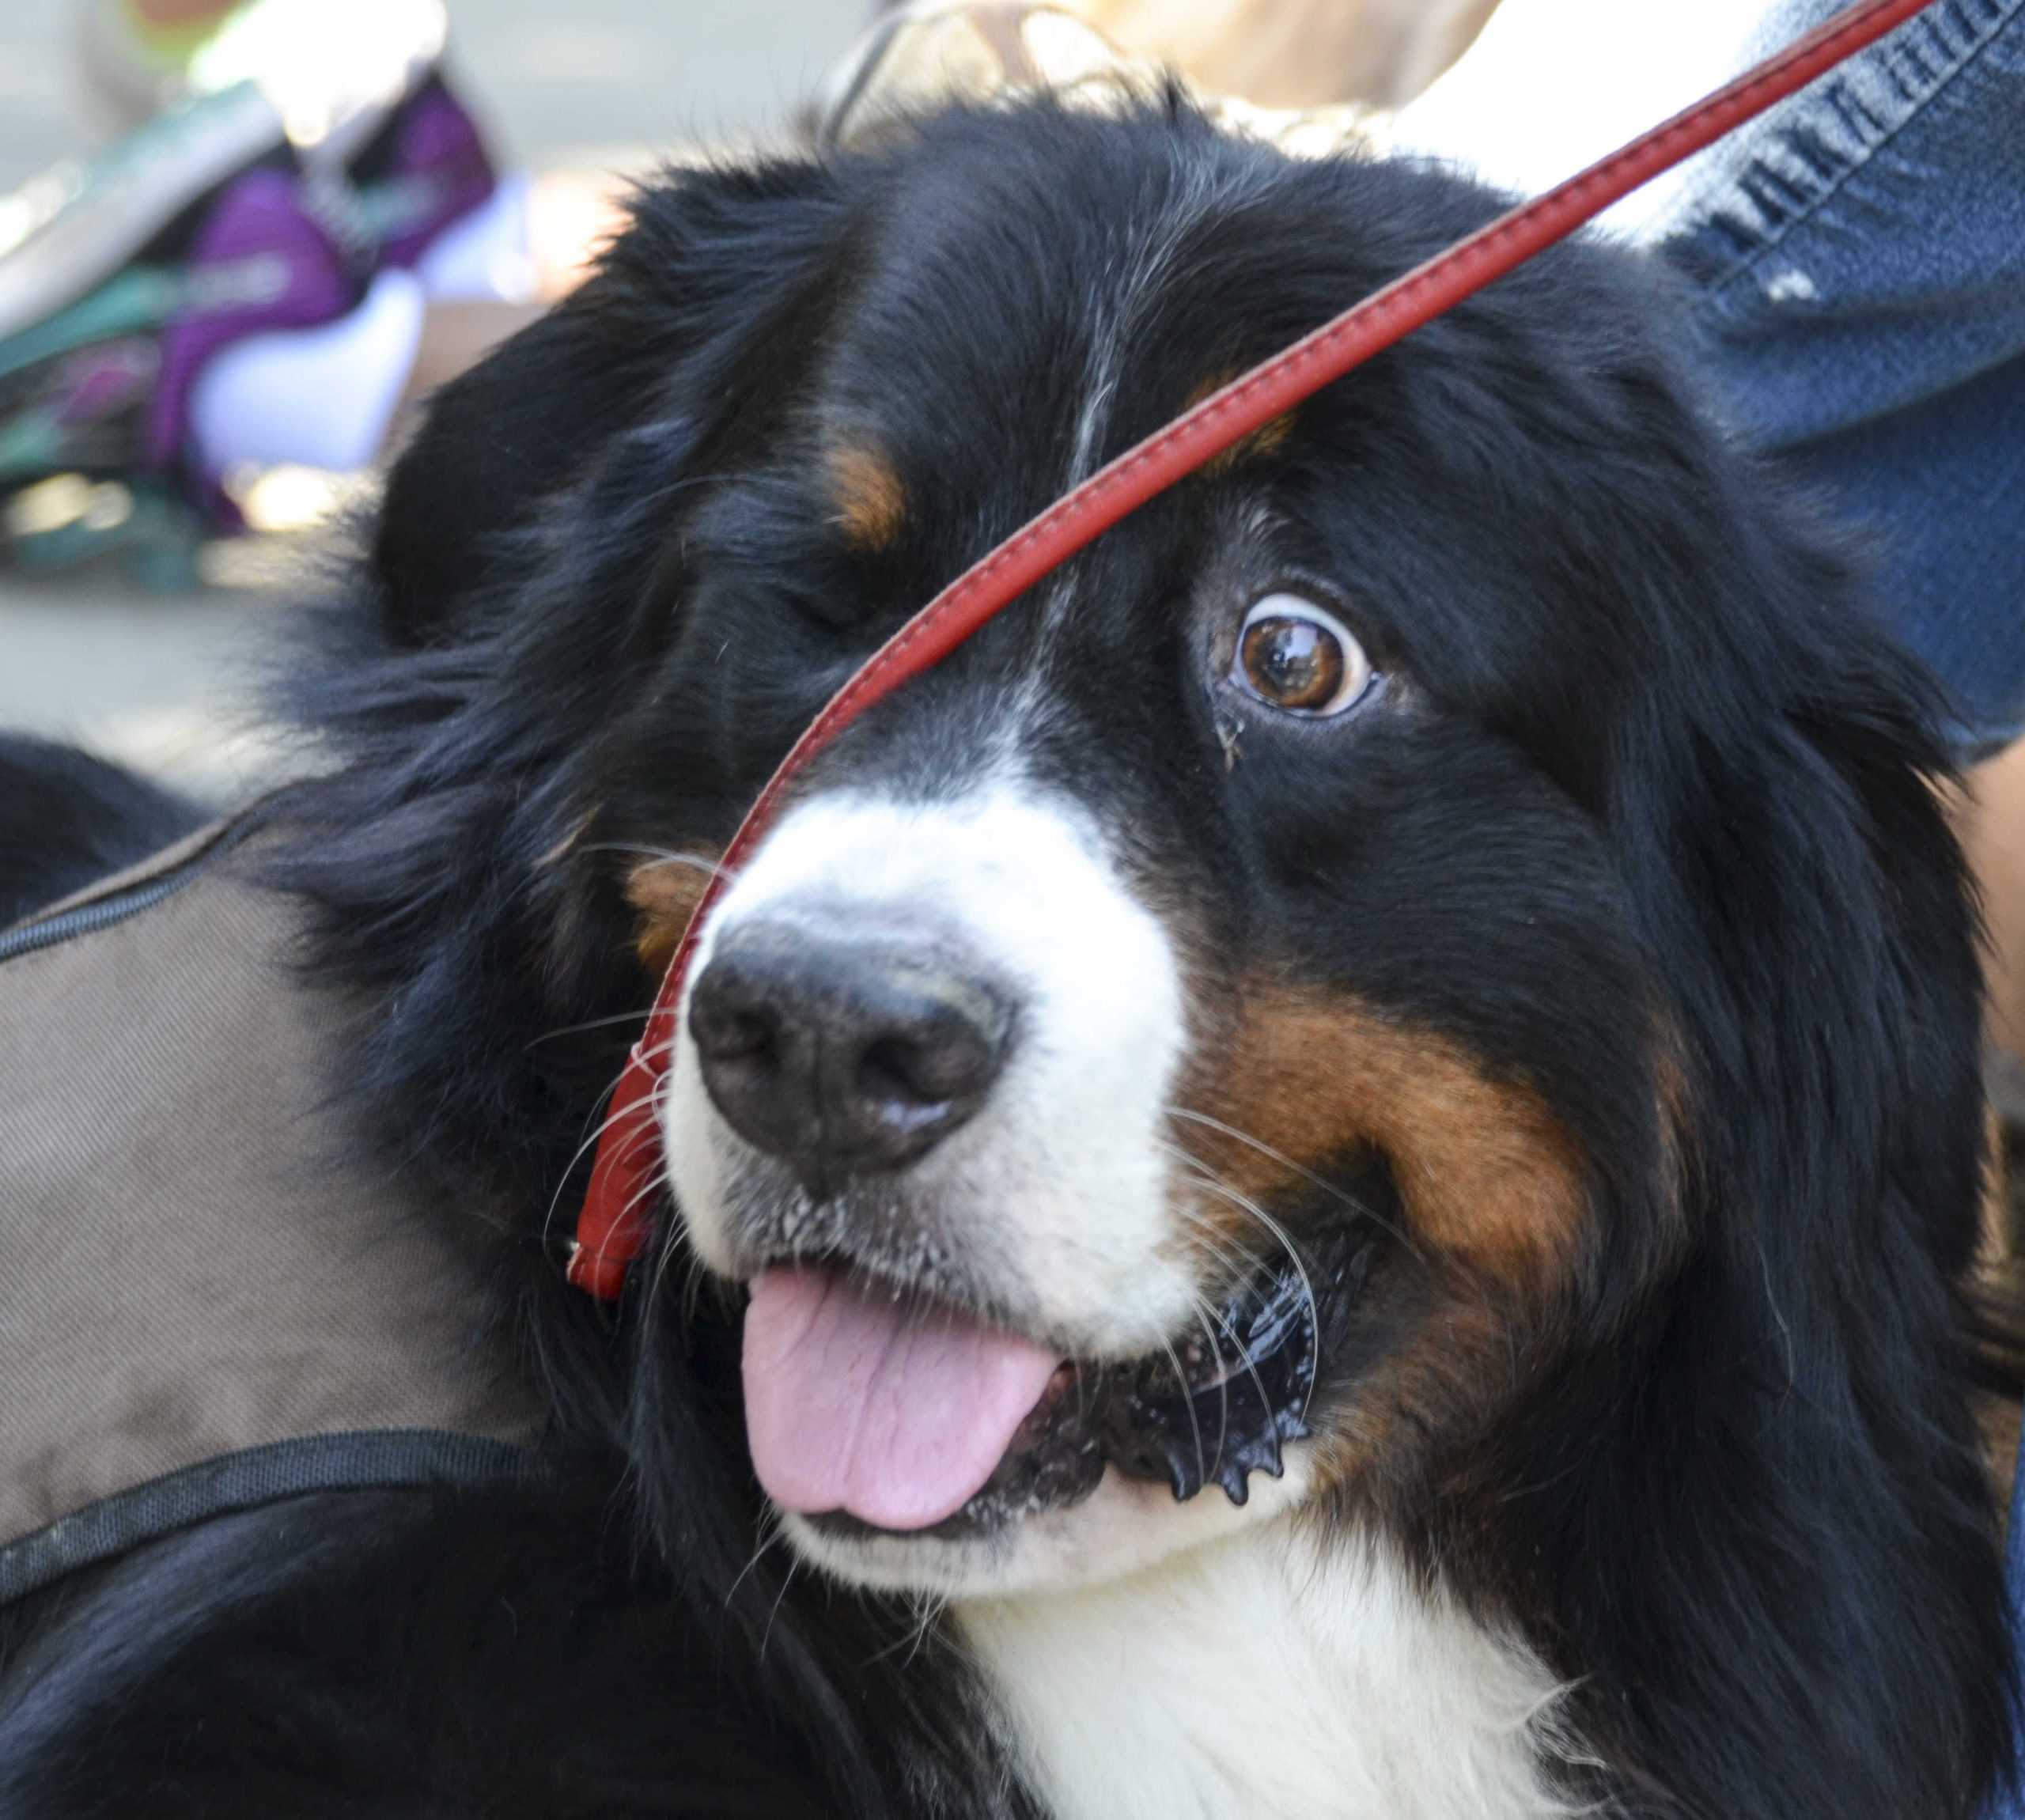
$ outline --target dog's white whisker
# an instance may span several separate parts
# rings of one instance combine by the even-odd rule
[[[1248,1351],[1221,1312],[1198,1294],[1194,1299],[1198,1315],[1206,1314],[1223,1333],[1242,1360],[1259,1394],[1262,1407],[1270,1409],[1274,1405]],[[1226,1391],[1224,1419],[1228,1429],[1228,1397]],[[1214,1335],[1211,1334],[1212,1353],[1215,1353]]]
[[[791,1550],[788,1557],[788,1566],[763,1629],[757,1653],[760,1663],[764,1663],[773,1628],[795,1577],[803,1564],[801,1556]]]
[[[1228,1375],[1218,1373],[1219,1417],[1217,1455],[1220,1459],[1228,1443],[1229,1433],[1229,1395]],[[1209,1356],[1213,1359],[1217,1353],[1215,1329],[1210,1316],[1212,1312],[1205,1298],[1196,1296],[1194,1318],[1209,1348]],[[1189,1399],[1193,1421],[1193,1398]]]
[[[1162,1341],[1161,1349],[1175,1372],[1182,1400],[1187,1413],[1196,1457],[1198,1480],[1207,1480],[1209,1468],[1204,1451],[1202,1435],[1192,1396],[1188,1394],[1188,1377],[1171,1341]],[[1223,1436],[1220,1432],[1218,1455],[1221,1455]]]
[[[552,1028],[530,1039],[524,1046],[528,1050],[567,1036],[583,1034],[619,1025],[639,1026],[651,1014],[651,1005]]]
[[[786,1542],[785,1519],[770,1506],[763,1509],[760,1520],[761,1538],[748,1561],[728,1587],[722,1602],[727,1609],[732,1604],[740,1587],[768,1553]]]
[[[682,867],[699,871],[713,878],[727,876],[721,861],[710,854],[672,849],[649,845],[622,842],[598,842],[578,849],[585,853],[629,853],[646,858],[652,863],[645,870],[661,866]]]
[[[1169,1105],[1168,1115],[1213,1129],[1268,1158],[1325,1193],[1361,1217],[1382,1228],[1420,1263],[1426,1265],[1429,1260],[1409,1234],[1380,1215],[1365,1201],[1273,1147],[1239,1129],[1212,1116],[1182,1107]]]
[[[1305,1262],[1296,1245],[1282,1225],[1255,1202],[1212,1175],[1206,1175],[1198,1185],[1205,1190],[1251,1216],[1281,1247],[1299,1277],[1315,1334],[1319,1337],[1323,1330],[1319,1305]],[[1259,1387],[1262,1401],[1268,1408],[1272,1404],[1247,1357],[1247,1364]],[[1303,1413],[1304,1418],[1312,1398],[1314,1385],[1312,1380],[1304,1400]],[[1218,1322],[1229,1333],[1228,1324],[1218,1315]],[[1233,1345],[1240,1344],[1232,1334]]]
[[[550,1243],[554,1221],[563,1194],[580,1163],[600,1141],[606,1130],[614,1124],[619,1114],[608,1113],[600,1118],[618,1088],[619,1076],[615,1076],[592,1105],[589,1119],[595,1121],[558,1175],[557,1183],[549,1199],[539,1232],[539,1243],[545,1249]]]

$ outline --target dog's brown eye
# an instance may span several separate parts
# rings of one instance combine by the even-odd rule
[[[1251,607],[1240,632],[1233,672],[1235,680],[1256,698],[1282,711],[1324,717],[1344,711],[1363,697],[1372,678],[1372,665],[1358,641],[1329,612],[1300,596],[1281,592],[1265,596]]]

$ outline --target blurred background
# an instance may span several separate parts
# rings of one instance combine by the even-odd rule
[[[311,165],[335,138],[319,97],[434,17],[435,45],[407,65],[406,112],[440,68],[452,118],[420,120],[418,158],[390,168],[384,146],[343,166],[339,188],[397,211],[418,184],[456,190],[471,147],[524,211],[526,270],[500,278],[497,222],[453,262],[449,305],[433,272],[411,306],[430,325],[404,389],[352,443],[381,452],[426,390],[561,289],[610,219],[614,179],[673,153],[777,139],[882,8],[869,0],[448,0],[448,51],[441,50],[442,0],[7,0],[0,8],[0,725],[73,740],[223,801],[244,796],[274,759],[249,709],[249,685],[307,569],[306,530],[371,487],[373,461],[346,455],[316,467],[224,456],[193,474],[189,401],[173,454],[133,461],[180,304],[138,301],[143,326],[108,337],[101,320],[140,269],[158,289],[201,277],[210,255],[192,252],[196,189],[161,190],[227,143],[201,207],[210,208],[248,161],[218,89],[250,74]],[[1478,36],[1485,49],[1418,104],[1418,140],[1523,191],[1543,187],[1727,74],[1766,0],[1716,0],[1652,9],[1614,0],[1059,0],[1130,51],[1178,68],[1200,88],[1270,107],[1396,106],[1424,91]],[[221,411],[259,451],[296,429],[331,433],[358,386],[268,371],[249,358]],[[487,327],[437,348],[437,333],[474,292]],[[123,217],[144,218],[167,236],[146,249],[107,243]],[[176,126],[176,100],[210,91],[193,126]],[[305,349],[333,309],[286,324]],[[343,224],[310,197],[320,229],[344,240]],[[429,229],[472,241],[446,209]],[[479,220],[483,186],[455,205]],[[96,479],[21,483],[81,469]],[[242,326],[223,345],[256,341]]]
[[[746,139],[774,132],[865,22],[854,0],[484,0],[455,4],[449,65],[459,98],[478,118],[501,165],[541,176],[638,169],[672,146]],[[256,780],[263,751],[246,706],[247,679],[272,632],[301,553],[253,539],[207,548],[198,564],[202,585],[142,588],[118,554],[44,575],[0,561],[0,724],[70,737],[224,797]],[[7,0],[0,8],[0,192],[12,191],[61,159],[86,157],[115,138],[126,126],[81,42],[89,0]],[[353,0],[327,0],[340,13]]]

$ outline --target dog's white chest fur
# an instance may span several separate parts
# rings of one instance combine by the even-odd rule
[[[1555,1682],[1527,1652],[1487,1632],[1440,1595],[1425,1594],[1386,1549],[1353,1542],[1319,1550],[1279,1521],[1180,1556],[1133,1578],[1071,1593],[959,1606],[959,1620],[1005,1712],[1031,1779],[1062,1820],[1548,1820],[1576,1811],[1550,1788],[1538,1765],[1554,1752]]]

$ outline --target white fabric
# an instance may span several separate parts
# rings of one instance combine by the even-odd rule
[[[221,475],[239,467],[297,466],[347,473],[369,467],[378,458],[410,376],[422,335],[427,294],[424,282],[413,273],[392,270],[377,278],[362,304],[347,316],[323,327],[255,335],[222,350],[206,364],[193,387],[190,420],[196,448],[208,471]]]
[[[450,225],[431,243],[415,267],[431,297],[443,300],[495,299],[513,302],[528,301],[536,293],[536,271],[530,235],[532,185],[525,174],[516,172],[502,176],[486,202]]]

